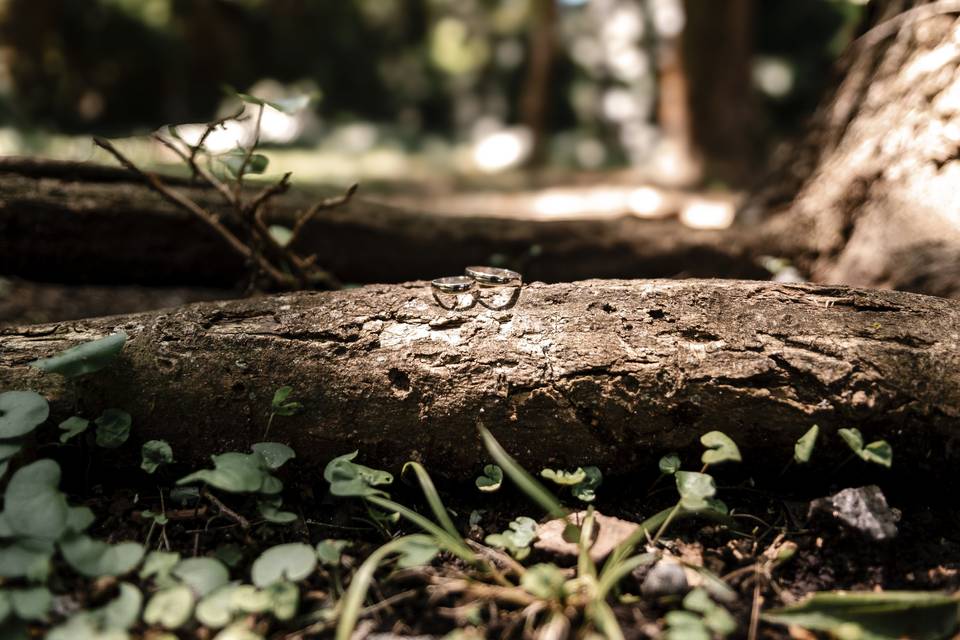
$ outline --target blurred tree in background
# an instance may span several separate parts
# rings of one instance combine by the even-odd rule
[[[281,90],[319,92],[314,122],[297,133],[296,143],[309,148],[327,138],[357,143],[386,136],[404,150],[419,150],[432,141],[470,141],[473,165],[488,172],[535,161],[582,169],[669,163],[676,148],[708,155],[707,176],[738,181],[763,157],[764,146],[798,128],[831,80],[830,67],[856,27],[863,3],[844,0],[733,0],[324,0],[5,0],[0,6],[0,152],[37,151],[38,133],[122,135],[148,131],[162,124],[210,120],[222,105],[224,84],[247,90],[269,80]],[[340,128],[360,123],[374,128],[353,128],[345,139]]]

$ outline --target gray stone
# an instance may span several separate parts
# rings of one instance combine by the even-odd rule
[[[653,598],[674,595],[680,595],[686,592],[689,588],[684,569],[681,565],[673,561],[665,560],[660,560],[648,572],[641,585],[641,593],[648,598]]]
[[[845,489],[831,496],[820,498],[811,502],[808,517],[812,522],[832,522],[840,525],[842,529],[854,532],[874,541],[883,541],[895,538],[898,532],[896,524],[900,518],[900,512],[889,507],[880,488],[874,485]]]

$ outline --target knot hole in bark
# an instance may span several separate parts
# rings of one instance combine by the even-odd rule
[[[388,376],[395,395],[401,398],[405,397],[409,394],[411,387],[409,374],[397,368],[391,368],[388,372]]]

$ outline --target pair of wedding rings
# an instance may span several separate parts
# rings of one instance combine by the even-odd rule
[[[465,269],[465,275],[445,277],[434,279],[431,283],[434,298],[438,305],[447,310],[465,311],[478,303],[489,309],[497,310],[509,308],[516,303],[522,284],[522,276],[517,272],[509,269],[486,266],[472,266]],[[452,301],[445,301],[441,296],[454,296]]]

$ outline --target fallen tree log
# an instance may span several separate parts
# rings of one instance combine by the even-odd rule
[[[794,441],[816,422],[824,430],[816,459],[835,461],[844,453],[836,429],[857,426],[868,440],[885,437],[893,444],[897,464],[909,472],[944,471],[957,455],[960,420],[960,306],[953,301],[912,294],[820,286],[722,281],[594,281],[553,285],[529,284],[512,309],[447,312],[437,307],[424,283],[370,286],[347,291],[292,294],[233,302],[199,303],[165,311],[44,325],[0,328],[0,389],[36,389],[52,399],[54,421],[77,411],[88,417],[114,405],[133,414],[135,441],[162,437],[172,444],[178,460],[195,462],[225,450],[242,450],[265,438],[272,393],[287,384],[305,409],[296,416],[275,418],[268,438],[291,443],[303,463],[319,466],[333,456],[358,448],[367,463],[390,465],[417,458],[439,473],[462,478],[475,472],[484,459],[476,432],[478,421],[489,426],[507,449],[532,468],[594,464],[616,473],[646,467],[669,450],[696,448],[701,434],[718,428],[738,441],[751,470],[781,466],[792,457]],[[69,383],[26,366],[30,361],[122,328],[130,337],[118,360],[106,369]]]
[[[741,230],[716,231],[689,229],[674,219],[644,220],[630,215],[609,219],[542,220],[498,215],[439,214],[400,208],[356,197],[344,206],[322,212],[304,227],[294,248],[303,255],[317,254],[319,264],[347,283],[396,282],[459,274],[467,263],[488,263],[496,255],[522,269],[527,279],[554,282],[599,277],[707,277],[760,278],[766,276],[750,247],[753,236]],[[29,279],[79,283],[176,285],[230,287],[247,278],[243,260],[203,223],[168,202],[122,170],[100,166],[13,158],[0,161],[0,273]],[[271,202],[267,217],[270,223],[292,225],[296,213],[321,197],[304,191],[294,191]],[[173,186],[213,212],[225,211],[218,194],[211,190],[187,185],[181,180]]]

